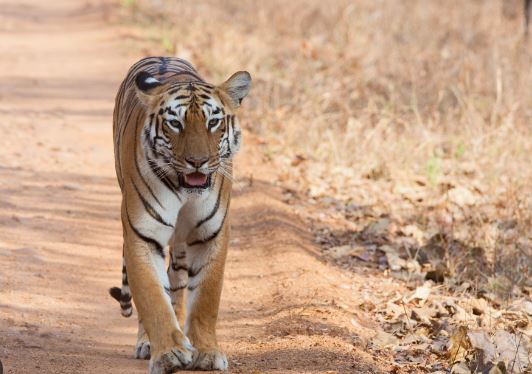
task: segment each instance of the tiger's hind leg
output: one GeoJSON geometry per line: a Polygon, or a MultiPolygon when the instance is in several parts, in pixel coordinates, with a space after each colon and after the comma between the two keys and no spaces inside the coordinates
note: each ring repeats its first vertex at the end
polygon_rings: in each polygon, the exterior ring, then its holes
{"type": "MultiPolygon", "coordinates": [[[[124,317],[130,317],[132,314],[132,297],[128,282],[127,269],[123,258],[122,277],[122,288],[112,287],[109,291],[111,296],[120,303],[121,313],[124,317]]],[[[135,348],[135,358],[140,359],[150,359],[150,345],[148,336],[139,317],[138,326],[137,342],[135,348]]]]}
{"type": "Polygon", "coordinates": [[[144,326],[140,318],[139,317],[138,326],[137,342],[135,348],[135,358],[138,359],[148,360],[151,356],[150,351],[150,344],[148,336],[144,328],[144,326]]]}

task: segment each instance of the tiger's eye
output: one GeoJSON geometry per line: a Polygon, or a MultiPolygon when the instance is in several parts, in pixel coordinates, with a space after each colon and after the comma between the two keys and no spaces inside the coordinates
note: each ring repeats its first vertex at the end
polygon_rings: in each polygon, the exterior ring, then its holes
{"type": "Polygon", "coordinates": [[[171,119],[173,120],[167,120],[165,121],[167,125],[171,127],[180,131],[182,131],[183,127],[180,121],[176,119],[171,119]]]}
{"type": "Polygon", "coordinates": [[[208,126],[208,130],[212,130],[213,128],[217,126],[220,121],[220,119],[218,118],[214,118],[210,120],[209,119],[208,126]]]}

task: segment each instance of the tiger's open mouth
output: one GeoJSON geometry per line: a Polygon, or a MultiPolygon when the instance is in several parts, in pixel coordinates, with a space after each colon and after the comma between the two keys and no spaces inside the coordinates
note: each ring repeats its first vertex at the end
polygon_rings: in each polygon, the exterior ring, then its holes
{"type": "Polygon", "coordinates": [[[196,189],[204,189],[210,187],[211,183],[211,174],[204,174],[200,172],[195,172],[188,174],[180,174],[179,179],[180,185],[185,188],[196,189]]]}

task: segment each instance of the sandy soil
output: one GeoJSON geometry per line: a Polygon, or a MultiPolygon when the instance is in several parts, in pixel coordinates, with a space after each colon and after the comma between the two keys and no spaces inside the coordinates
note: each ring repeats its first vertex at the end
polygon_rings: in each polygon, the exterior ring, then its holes
{"type": "MultiPolygon", "coordinates": [[[[126,319],[121,317],[117,303],[108,296],[107,288],[119,284],[121,277],[121,226],[119,218],[120,193],[114,175],[111,116],[114,94],[128,67],[142,55],[138,48],[133,48],[127,27],[119,24],[114,1],[73,2],[64,0],[51,2],[10,0],[0,2],[0,25],[0,161],[0,358],[7,373],[146,373],[147,362],[133,359],[137,317],[126,319]]],[[[243,154],[236,160],[239,182],[234,194],[231,249],[228,260],[219,323],[220,340],[229,357],[231,373],[368,373],[389,372],[388,364],[381,358],[370,356],[364,349],[366,338],[361,331],[353,331],[353,318],[363,326],[369,323],[353,312],[359,290],[366,281],[321,260],[306,227],[281,199],[279,191],[268,182],[268,171],[254,156],[254,140],[248,135],[243,154]]]]}

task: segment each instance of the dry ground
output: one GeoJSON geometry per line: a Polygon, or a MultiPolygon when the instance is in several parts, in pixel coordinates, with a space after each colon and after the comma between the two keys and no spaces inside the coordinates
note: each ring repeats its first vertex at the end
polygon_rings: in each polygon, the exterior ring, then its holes
{"type": "Polygon", "coordinates": [[[525,372],[522,360],[530,360],[529,340],[532,335],[529,273],[531,265],[531,150],[532,61],[522,34],[517,1],[467,1],[368,1],[207,1],[195,2],[110,0],[41,2],[4,0],[0,4],[0,77],[0,351],[6,373],[145,373],[148,363],[132,359],[136,322],[121,317],[116,303],[107,294],[107,288],[120,282],[121,231],[118,210],[120,197],[114,174],[111,121],[113,96],[129,65],[145,54],[169,54],[189,58],[211,81],[221,81],[239,68],[252,72],[255,88],[243,108],[242,121],[246,130],[244,152],[237,159],[231,244],[222,299],[219,330],[221,343],[228,353],[232,373],[402,373],[448,371],[453,361],[479,362],[467,357],[476,334],[456,340],[458,326],[500,337],[519,338],[518,346],[509,347],[506,359],[498,350],[491,361],[512,362],[515,372],[525,372]],[[424,283],[426,274],[440,269],[444,284],[424,283]]]}

